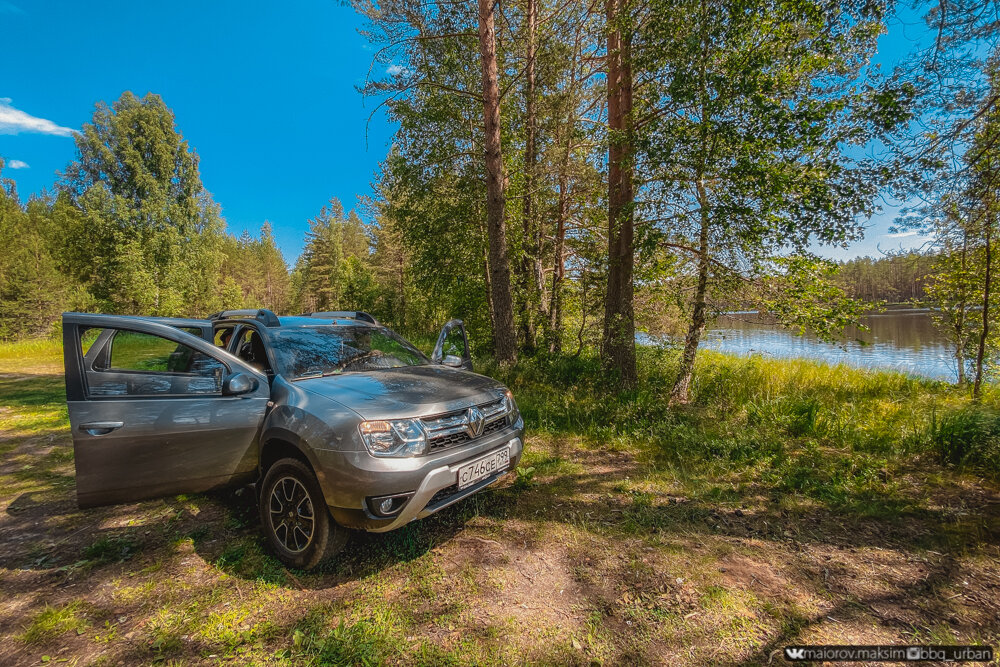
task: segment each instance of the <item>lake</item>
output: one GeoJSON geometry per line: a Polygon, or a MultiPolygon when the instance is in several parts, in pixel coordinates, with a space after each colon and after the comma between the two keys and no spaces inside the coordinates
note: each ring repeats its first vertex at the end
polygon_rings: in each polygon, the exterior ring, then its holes
{"type": "Polygon", "coordinates": [[[938,329],[927,309],[898,308],[865,317],[862,322],[870,329],[863,332],[852,326],[841,343],[829,343],[820,340],[810,333],[801,336],[756,313],[733,313],[722,315],[711,324],[702,341],[706,348],[742,355],[757,354],[779,358],[809,358],[833,364],[841,363],[859,367],[896,370],[909,374],[950,381],[957,380],[957,366],[951,345],[938,329]]]}

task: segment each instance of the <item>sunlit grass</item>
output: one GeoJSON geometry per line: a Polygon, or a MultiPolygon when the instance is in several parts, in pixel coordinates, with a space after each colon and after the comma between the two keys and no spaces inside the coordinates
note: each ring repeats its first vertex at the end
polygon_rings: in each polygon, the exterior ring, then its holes
{"type": "MultiPolygon", "coordinates": [[[[708,351],[700,353],[694,377],[692,404],[675,410],[666,406],[677,364],[676,352],[647,348],[640,350],[640,387],[634,391],[620,394],[603,376],[597,357],[528,359],[510,370],[488,365],[485,372],[498,375],[512,387],[531,431],[549,442],[548,456],[532,455],[524,460],[540,476],[552,465],[555,484],[571,479],[572,471],[562,469],[552,451],[564,439],[577,446],[633,452],[658,472],[647,480],[646,490],[678,493],[724,505],[745,503],[748,492],[812,503],[863,516],[891,517],[918,509],[921,493],[906,474],[924,457],[995,477],[1000,459],[1000,394],[991,386],[981,402],[973,404],[967,389],[896,373],[825,365],[813,361],[736,357],[708,351]]],[[[663,516],[633,503],[624,525],[639,533],[659,526],[663,516]]]]}
{"type": "MultiPolygon", "coordinates": [[[[108,595],[68,604],[35,600],[15,626],[19,645],[53,651],[75,630],[92,650],[109,651],[109,663],[233,660],[254,664],[588,664],[650,663],[646,648],[661,645],[695,664],[743,662],[777,637],[795,639],[816,621],[819,599],[842,598],[822,575],[810,576],[811,550],[865,522],[885,528],[926,519],[921,536],[897,538],[922,559],[947,552],[988,571],[995,553],[975,546],[992,536],[982,516],[965,514],[939,528],[941,493],[989,482],[1000,401],[994,387],[975,405],[966,392],[943,383],[806,361],[730,357],[708,351],[698,358],[691,406],[666,407],[677,359],[672,351],[640,350],[641,385],[635,392],[620,393],[605,379],[596,356],[525,359],[512,370],[477,361],[477,370],[496,376],[511,386],[527,422],[527,451],[513,480],[437,515],[380,536],[355,536],[344,553],[310,574],[286,568],[270,554],[257,526],[252,496],[188,495],[112,511],[128,517],[60,543],[96,514],[69,512],[59,519],[59,530],[34,537],[23,566],[49,570],[108,595]],[[762,590],[746,577],[736,586],[720,566],[730,558],[751,560],[787,577],[781,589],[762,590]],[[550,599],[531,598],[534,588],[564,565],[573,569],[571,579],[555,588],[550,599]],[[531,608],[560,603],[562,628],[548,624],[530,611],[515,617],[522,600],[531,608]],[[817,540],[796,557],[791,538],[817,540]],[[485,613],[505,603],[503,616],[485,613]]],[[[72,493],[72,460],[59,348],[46,342],[17,357],[0,345],[0,452],[7,454],[0,482],[12,521],[40,500],[66,504],[72,493]],[[30,359],[57,372],[5,367],[13,358],[30,359]]],[[[855,558],[867,565],[879,551],[859,550],[855,558]]]]}
{"type": "Polygon", "coordinates": [[[58,607],[46,607],[33,618],[19,638],[26,643],[41,643],[55,638],[69,631],[75,631],[82,632],[89,624],[83,615],[82,602],[74,601],[58,607]]]}
{"type": "Polygon", "coordinates": [[[17,372],[34,373],[61,373],[63,365],[61,337],[49,339],[32,339],[15,342],[0,343],[0,373],[17,372]]]}

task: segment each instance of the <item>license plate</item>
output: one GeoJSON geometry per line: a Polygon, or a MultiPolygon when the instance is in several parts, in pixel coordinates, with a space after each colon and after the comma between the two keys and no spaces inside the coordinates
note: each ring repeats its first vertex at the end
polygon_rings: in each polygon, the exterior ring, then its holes
{"type": "Polygon", "coordinates": [[[463,489],[478,481],[491,476],[508,468],[510,461],[510,453],[507,447],[466,465],[458,469],[458,488],[463,489]]]}

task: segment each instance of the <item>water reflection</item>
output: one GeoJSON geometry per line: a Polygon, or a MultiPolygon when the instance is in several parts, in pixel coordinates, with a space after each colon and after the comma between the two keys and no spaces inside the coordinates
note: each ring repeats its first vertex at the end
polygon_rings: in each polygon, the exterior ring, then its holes
{"type": "Polygon", "coordinates": [[[822,342],[809,332],[801,336],[756,313],[736,313],[720,316],[706,333],[703,344],[707,348],[740,355],[758,354],[780,358],[809,358],[833,364],[842,363],[856,367],[889,369],[920,376],[951,381],[957,379],[957,367],[951,346],[935,325],[927,309],[896,309],[865,317],[862,322],[870,329],[863,332],[851,326],[841,343],[822,342]]]}

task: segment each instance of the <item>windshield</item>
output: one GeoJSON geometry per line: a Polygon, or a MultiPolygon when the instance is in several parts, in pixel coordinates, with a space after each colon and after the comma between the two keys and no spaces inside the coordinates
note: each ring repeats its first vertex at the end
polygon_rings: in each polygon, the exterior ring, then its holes
{"type": "Polygon", "coordinates": [[[429,364],[428,359],[405,340],[386,328],[361,325],[319,325],[274,330],[271,334],[273,351],[278,372],[290,380],[352,372],[388,369],[429,364]]]}

